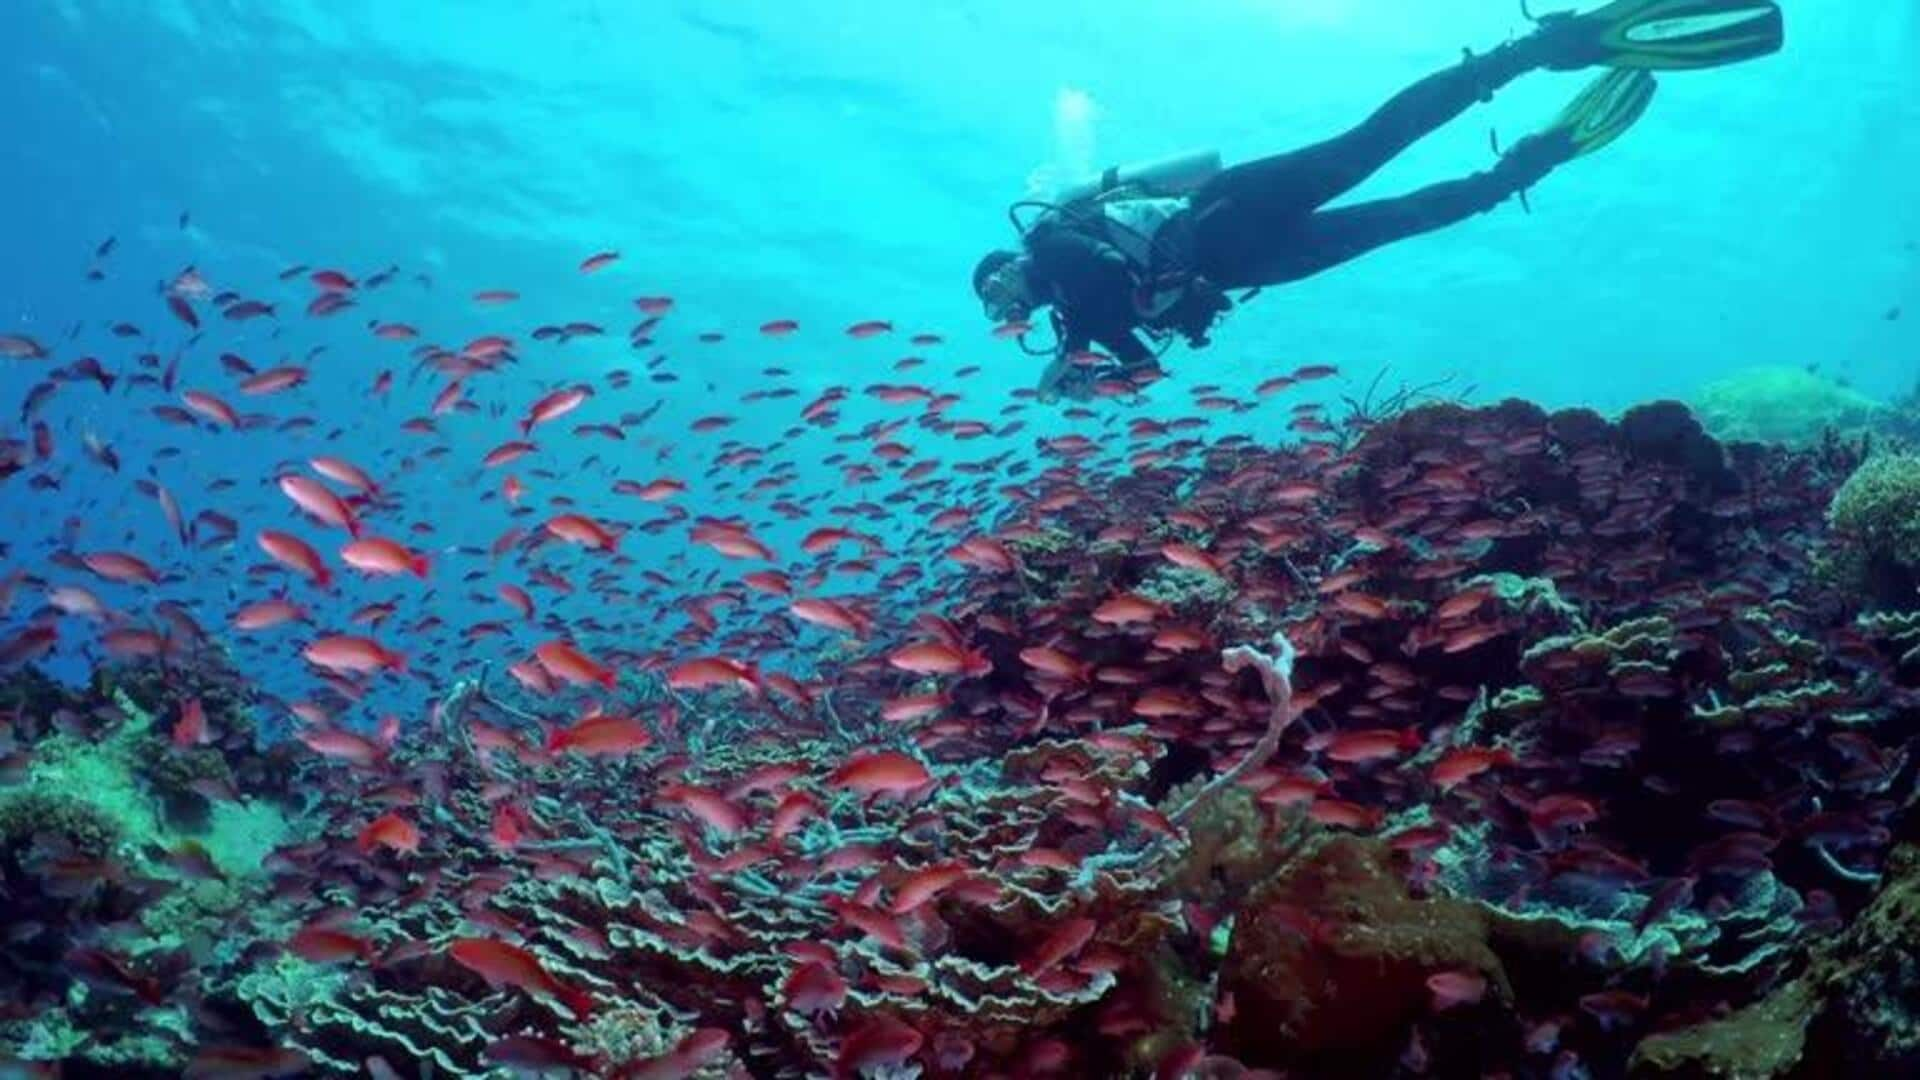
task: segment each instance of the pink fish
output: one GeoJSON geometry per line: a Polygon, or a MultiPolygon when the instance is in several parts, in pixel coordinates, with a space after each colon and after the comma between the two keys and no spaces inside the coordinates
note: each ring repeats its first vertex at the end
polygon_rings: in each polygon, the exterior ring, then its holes
{"type": "Polygon", "coordinates": [[[554,640],[541,645],[535,649],[535,657],[546,671],[556,678],[573,685],[597,685],[610,690],[617,684],[617,673],[611,668],[601,665],[569,642],[562,640],[554,640]]]}
{"type": "Polygon", "coordinates": [[[918,760],[896,751],[878,751],[855,755],[835,770],[828,780],[829,786],[849,790],[866,795],[886,793],[905,794],[918,790],[931,782],[932,777],[918,760]]]}
{"type": "Polygon", "coordinates": [[[364,674],[384,670],[404,672],[408,663],[405,656],[387,649],[372,639],[348,635],[333,635],[318,639],[309,644],[302,654],[308,661],[319,667],[334,671],[364,674]]]}
{"type": "Polygon", "coordinates": [[[283,493],[305,512],[320,522],[331,526],[345,528],[355,537],[360,536],[360,525],[354,512],[343,500],[315,480],[299,474],[284,474],[277,481],[283,493]]]}
{"type": "Polygon", "coordinates": [[[369,575],[392,575],[409,573],[424,580],[430,572],[430,560],[428,556],[411,550],[391,540],[377,537],[360,537],[345,545],[340,552],[342,562],[369,575]]]}
{"type": "Polygon", "coordinates": [[[276,560],[304,575],[317,586],[325,588],[331,584],[331,575],[318,553],[304,541],[290,534],[264,529],[257,538],[260,547],[276,560]]]}

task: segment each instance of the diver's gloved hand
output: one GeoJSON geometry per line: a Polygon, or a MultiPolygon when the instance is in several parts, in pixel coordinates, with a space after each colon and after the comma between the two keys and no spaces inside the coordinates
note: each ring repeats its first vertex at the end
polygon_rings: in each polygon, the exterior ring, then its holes
{"type": "Polygon", "coordinates": [[[1054,358],[1042,374],[1036,388],[1038,400],[1044,404],[1053,404],[1063,397],[1084,402],[1092,397],[1093,380],[1090,368],[1075,363],[1063,354],[1054,358]]]}
{"type": "Polygon", "coordinates": [[[1055,404],[1064,399],[1075,402],[1084,403],[1093,399],[1096,379],[1091,369],[1075,367],[1063,377],[1040,389],[1039,400],[1044,404],[1055,404]]]}

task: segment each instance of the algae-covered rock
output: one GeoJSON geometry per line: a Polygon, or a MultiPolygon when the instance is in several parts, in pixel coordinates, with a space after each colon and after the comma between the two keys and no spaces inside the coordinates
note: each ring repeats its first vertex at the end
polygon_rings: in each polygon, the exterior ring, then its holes
{"type": "Polygon", "coordinates": [[[1800,974],[1762,999],[1723,1018],[1650,1036],[1637,1047],[1631,1066],[1636,1076],[1754,1078],[1817,1076],[1903,1077],[1920,1075],[1920,923],[1920,848],[1902,845],[1889,858],[1879,892],[1842,934],[1815,943],[1800,974]]]}
{"type": "Polygon", "coordinates": [[[1513,997],[1502,962],[1488,943],[1487,920],[1473,904],[1450,898],[1414,899],[1383,843],[1347,836],[1333,836],[1301,850],[1251,895],[1239,912],[1218,986],[1236,1002],[1235,1016],[1221,1030],[1220,1045],[1248,1066],[1302,1069],[1306,1075],[1375,1075],[1399,1054],[1408,1025],[1433,1011],[1428,977],[1446,971],[1472,972],[1487,980],[1485,1008],[1500,1008],[1513,997]]]}
{"type": "Polygon", "coordinates": [[[1829,432],[1847,436],[1870,430],[1889,413],[1887,405],[1836,382],[1800,368],[1782,366],[1750,368],[1704,386],[1695,398],[1696,410],[1709,433],[1721,441],[1763,442],[1799,447],[1815,445],[1829,432]]]}
{"type": "Polygon", "coordinates": [[[1635,1075],[1759,1080],[1785,1075],[1801,1060],[1805,1048],[1806,1029],[1818,1002],[1809,986],[1797,980],[1757,1004],[1718,1021],[1649,1036],[1638,1045],[1631,1065],[1635,1075]]]}

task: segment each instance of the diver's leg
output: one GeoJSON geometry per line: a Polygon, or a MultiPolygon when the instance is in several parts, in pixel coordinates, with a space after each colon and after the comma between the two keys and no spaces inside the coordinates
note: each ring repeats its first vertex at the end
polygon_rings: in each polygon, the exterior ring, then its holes
{"type": "Polygon", "coordinates": [[[1262,256],[1239,268],[1243,276],[1216,283],[1232,288],[1277,284],[1301,279],[1348,261],[1391,242],[1443,228],[1492,209],[1541,180],[1550,170],[1575,156],[1572,142],[1557,134],[1531,136],[1517,142],[1493,168],[1462,179],[1435,184],[1400,197],[1310,213],[1289,223],[1280,235],[1265,237],[1262,256]]]}
{"type": "Polygon", "coordinates": [[[1490,99],[1493,92],[1526,72],[1543,66],[1547,58],[1537,38],[1531,37],[1502,46],[1427,77],[1398,93],[1358,126],[1321,143],[1239,165],[1221,172],[1194,194],[1193,203],[1198,216],[1216,208],[1232,215],[1252,213],[1270,219],[1311,211],[1354,187],[1419,139],[1453,119],[1477,102],[1490,99]]]}
{"type": "Polygon", "coordinates": [[[1355,186],[1410,145],[1527,71],[1543,66],[1547,58],[1536,36],[1502,46],[1424,79],[1396,95],[1359,126],[1320,144],[1235,166],[1220,173],[1195,193],[1190,211],[1195,268],[1217,284],[1230,287],[1262,278],[1277,236],[1290,231],[1297,221],[1355,186]]]}

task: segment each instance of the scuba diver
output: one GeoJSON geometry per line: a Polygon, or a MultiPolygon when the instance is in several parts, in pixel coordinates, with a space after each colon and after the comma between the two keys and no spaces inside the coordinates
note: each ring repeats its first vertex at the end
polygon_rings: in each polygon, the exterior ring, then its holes
{"type": "Polygon", "coordinates": [[[1131,169],[1114,169],[1058,195],[1053,203],[1017,202],[1009,212],[1023,239],[1022,251],[990,251],[973,270],[973,287],[989,318],[1023,339],[1034,311],[1048,306],[1056,341],[1050,362],[1038,386],[1043,401],[1062,395],[1084,400],[1103,385],[1126,391],[1159,377],[1158,358],[1176,334],[1203,348],[1214,322],[1233,306],[1224,290],[1246,290],[1242,303],[1263,287],[1303,279],[1394,241],[1432,231],[1489,210],[1536,184],[1555,168],[1609,144],[1645,113],[1656,88],[1651,72],[1727,65],[1773,53],[1783,47],[1783,16],[1775,0],[1617,0],[1589,14],[1561,13],[1538,18],[1534,32],[1420,81],[1395,96],[1357,127],[1328,141],[1221,170],[1215,154],[1190,155],[1131,169]],[[1520,76],[1536,69],[1576,70],[1594,66],[1612,68],[1585,89],[1544,130],[1514,142],[1490,169],[1398,197],[1328,209],[1328,205],[1421,138],[1520,76]],[[1023,225],[1020,213],[1037,209],[1043,212],[1023,225]]]}

